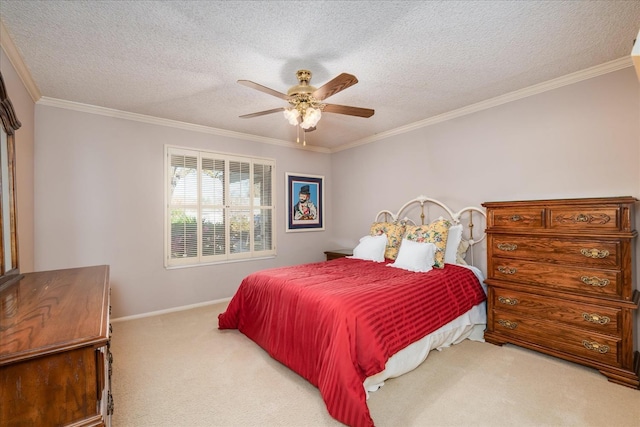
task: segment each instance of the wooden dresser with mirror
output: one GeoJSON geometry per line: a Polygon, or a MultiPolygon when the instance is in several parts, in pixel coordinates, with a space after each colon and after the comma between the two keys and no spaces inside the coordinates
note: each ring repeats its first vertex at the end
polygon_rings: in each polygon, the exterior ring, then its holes
{"type": "Polygon", "coordinates": [[[597,369],[612,382],[639,389],[640,356],[637,350],[637,330],[634,334],[640,295],[635,284],[635,241],[638,234],[634,227],[634,208],[638,200],[632,197],[609,197],[604,198],[570,199],[483,203],[487,210],[487,257],[488,313],[485,341],[496,344],[511,343],[597,369]]]}
{"type": "Polygon", "coordinates": [[[21,274],[19,269],[15,173],[15,133],[21,124],[17,119],[0,73],[0,116],[2,123],[2,144],[0,154],[1,172],[0,223],[0,426],[110,426],[114,400],[111,395],[110,304],[109,267],[105,265],[21,274]]]}

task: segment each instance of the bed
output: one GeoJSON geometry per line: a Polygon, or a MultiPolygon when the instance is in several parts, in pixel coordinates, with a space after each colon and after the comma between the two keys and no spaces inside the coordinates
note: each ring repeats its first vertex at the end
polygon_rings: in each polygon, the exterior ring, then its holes
{"type": "Polygon", "coordinates": [[[421,364],[432,349],[441,349],[466,339],[482,340],[486,320],[485,291],[482,272],[464,259],[473,257],[473,247],[485,238],[473,239],[473,227],[486,219],[482,209],[469,206],[455,213],[437,200],[421,196],[406,203],[395,213],[385,210],[377,214],[367,233],[354,249],[354,256],[321,262],[263,270],[249,275],[243,280],[224,313],[219,315],[218,329],[237,329],[266,350],[271,356],[302,376],[318,388],[331,416],[349,426],[374,426],[367,404],[368,393],[375,391],[388,379],[407,373],[421,364]],[[412,220],[410,214],[419,214],[419,221],[412,220]]]}

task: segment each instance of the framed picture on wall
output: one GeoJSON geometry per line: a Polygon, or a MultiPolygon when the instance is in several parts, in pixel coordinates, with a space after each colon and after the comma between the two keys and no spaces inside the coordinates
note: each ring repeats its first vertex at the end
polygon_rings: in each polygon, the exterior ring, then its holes
{"type": "Polygon", "coordinates": [[[293,173],[286,173],[286,188],[287,232],[304,231],[320,231],[324,230],[324,177],[312,175],[293,173]]]}

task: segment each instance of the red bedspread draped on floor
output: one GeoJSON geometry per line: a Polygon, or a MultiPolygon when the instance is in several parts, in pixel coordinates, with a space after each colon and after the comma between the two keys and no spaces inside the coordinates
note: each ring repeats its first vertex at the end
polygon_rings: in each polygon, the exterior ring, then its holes
{"type": "Polygon", "coordinates": [[[245,278],[223,314],[219,314],[219,328],[239,330],[267,351],[272,357],[286,365],[318,387],[330,414],[339,421],[351,426],[372,426],[373,422],[366,404],[366,396],[363,386],[364,379],[383,370],[389,357],[464,313],[486,298],[477,278],[468,268],[447,264],[444,269],[434,269],[427,273],[415,273],[373,262],[346,258],[331,261],[265,270],[252,274],[245,278]]]}

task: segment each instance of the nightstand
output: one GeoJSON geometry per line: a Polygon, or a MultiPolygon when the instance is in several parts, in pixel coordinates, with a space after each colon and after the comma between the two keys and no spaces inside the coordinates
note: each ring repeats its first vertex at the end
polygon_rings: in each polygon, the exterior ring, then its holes
{"type": "Polygon", "coordinates": [[[353,255],[353,250],[351,249],[335,249],[337,250],[333,250],[325,251],[324,254],[326,255],[326,259],[327,261],[339,258],[353,255]]]}

